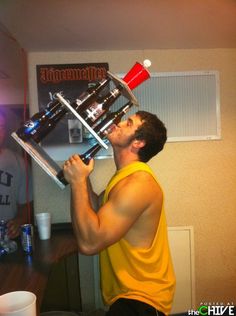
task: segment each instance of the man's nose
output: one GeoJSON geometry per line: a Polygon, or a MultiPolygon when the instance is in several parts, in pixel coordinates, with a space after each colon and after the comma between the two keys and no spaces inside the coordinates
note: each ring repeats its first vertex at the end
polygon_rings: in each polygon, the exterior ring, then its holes
{"type": "Polygon", "coordinates": [[[117,125],[118,127],[122,127],[122,125],[123,125],[125,121],[120,121],[117,125]]]}

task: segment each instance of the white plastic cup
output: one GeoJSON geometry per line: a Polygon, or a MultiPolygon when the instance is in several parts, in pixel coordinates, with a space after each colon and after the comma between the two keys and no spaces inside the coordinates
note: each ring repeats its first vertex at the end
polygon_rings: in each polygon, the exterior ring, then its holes
{"type": "Polygon", "coordinates": [[[13,292],[10,292],[0,296],[0,316],[36,316],[36,295],[31,292],[25,291],[17,291],[13,292]]]}
{"type": "Polygon", "coordinates": [[[44,212],[46,213],[40,213],[36,214],[36,221],[38,229],[39,236],[40,240],[45,240],[50,239],[51,235],[51,215],[52,214],[44,212]]]}

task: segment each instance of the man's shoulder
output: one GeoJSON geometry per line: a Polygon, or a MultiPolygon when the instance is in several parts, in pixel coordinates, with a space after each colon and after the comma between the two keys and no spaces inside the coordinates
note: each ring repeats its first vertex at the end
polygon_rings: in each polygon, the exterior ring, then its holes
{"type": "Polygon", "coordinates": [[[129,189],[133,191],[135,193],[145,192],[150,191],[148,192],[153,192],[156,190],[161,191],[161,188],[159,184],[156,180],[153,175],[145,171],[141,170],[135,172],[128,175],[117,183],[114,187],[113,191],[120,190],[124,190],[124,191],[129,189]]]}
{"type": "Polygon", "coordinates": [[[23,166],[24,162],[23,158],[17,153],[12,150],[8,148],[5,148],[0,156],[1,164],[5,163],[3,164],[5,165],[14,168],[18,168],[23,166]]]}
{"type": "Polygon", "coordinates": [[[2,154],[6,156],[15,157],[19,155],[16,153],[11,149],[6,147],[6,148],[3,149],[2,154]]]}
{"type": "Polygon", "coordinates": [[[0,154],[1,159],[5,161],[6,162],[8,162],[16,159],[14,154],[12,150],[7,148],[4,148],[1,152],[1,156],[0,154]]]}
{"type": "Polygon", "coordinates": [[[143,184],[148,182],[152,182],[157,184],[157,182],[153,174],[150,173],[144,170],[139,170],[133,173],[132,173],[122,180],[126,180],[128,182],[133,182],[137,183],[138,182],[143,184]]]}

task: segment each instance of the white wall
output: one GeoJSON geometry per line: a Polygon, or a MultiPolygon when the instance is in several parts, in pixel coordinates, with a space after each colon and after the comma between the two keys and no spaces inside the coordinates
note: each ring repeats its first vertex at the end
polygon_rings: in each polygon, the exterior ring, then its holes
{"type": "Polygon", "coordinates": [[[21,48],[18,43],[11,38],[7,37],[5,33],[0,32],[0,47],[1,51],[0,69],[7,75],[5,79],[0,79],[0,105],[19,104],[24,104],[24,72],[27,76],[27,58],[21,48]]]}

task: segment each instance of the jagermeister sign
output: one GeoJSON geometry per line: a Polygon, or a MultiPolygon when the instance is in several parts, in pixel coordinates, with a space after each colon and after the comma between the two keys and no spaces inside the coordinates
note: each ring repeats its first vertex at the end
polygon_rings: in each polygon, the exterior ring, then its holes
{"type": "MultiPolygon", "coordinates": [[[[106,74],[109,69],[108,63],[83,63],[79,64],[54,64],[36,65],[37,78],[38,98],[39,111],[43,109],[55,101],[56,95],[59,92],[63,94],[65,98],[71,102],[73,102],[85,91],[91,86],[106,77],[106,74]]],[[[74,120],[73,116],[67,114],[57,125],[55,129],[42,141],[42,145],[48,146],[87,142],[90,135],[87,134],[79,124],[78,120],[74,120]]]]}

